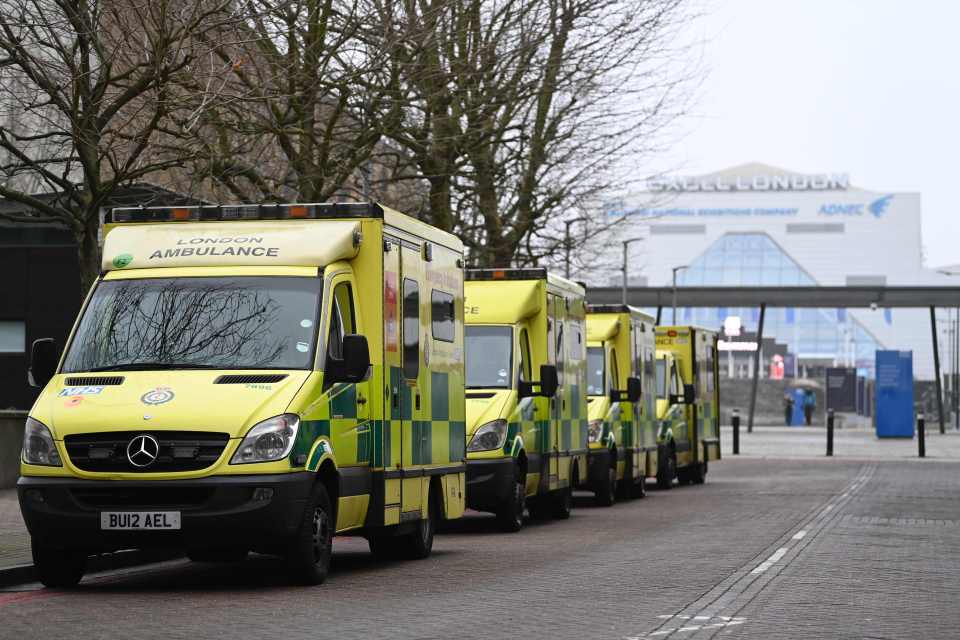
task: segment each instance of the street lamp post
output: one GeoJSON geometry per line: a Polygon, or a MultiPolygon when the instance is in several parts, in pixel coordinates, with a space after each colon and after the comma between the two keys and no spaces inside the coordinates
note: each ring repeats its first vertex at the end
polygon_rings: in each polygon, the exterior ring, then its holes
{"type": "Polygon", "coordinates": [[[676,325],[677,305],[677,271],[688,269],[687,265],[672,267],[672,324],[676,325]]]}
{"type": "Polygon", "coordinates": [[[570,277],[570,257],[571,249],[570,228],[572,224],[589,220],[584,215],[570,220],[564,221],[565,230],[564,237],[565,259],[565,277],[569,279],[570,277]]]}
{"type": "Polygon", "coordinates": [[[622,273],[623,277],[622,284],[622,304],[627,305],[628,272],[628,247],[631,243],[643,240],[645,238],[639,237],[635,237],[622,241],[623,251],[623,262],[622,273]]]}

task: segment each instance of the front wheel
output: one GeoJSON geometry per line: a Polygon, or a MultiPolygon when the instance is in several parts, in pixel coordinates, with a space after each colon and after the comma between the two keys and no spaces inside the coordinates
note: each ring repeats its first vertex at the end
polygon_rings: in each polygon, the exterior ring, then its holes
{"type": "Polygon", "coordinates": [[[33,542],[32,549],[33,562],[40,581],[47,588],[70,588],[76,586],[82,578],[86,569],[87,554],[82,551],[41,547],[33,542]]]}
{"type": "Polygon", "coordinates": [[[431,491],[428,501],[427,517],[418,521],[414,532],[396,538],[396,543],[398,547],[399,556],[404,559],[414,560],[427,558],[431,554],[439,511],[439,508],[436,491],[431,491]]]}
{"type": "Polygon", "coordinates": [[[600,479],[594,493],[598,505],[603,506],[609,506],[614,505],[617,488],[616,471],[615,462],[608,467],[604,478],[600,479]]]}
{"type": "Polygon", "coordinates": [[[705,482],[707,471],[707,461],[704,461],[694,466],[691,472],[691,482],[694,484],[704,484],[705,482]]]}
{"type": "Polygon", "coordinates": [[[501,507],[496,514],[497,520],[501,530],[508,532],[514,532],[518,531],[522,528],[526,502],[525,478],[521,472],[519,467],[517,467],[510,497],[501,507]]]}
{"type": "Polygon", "coordinates": [[[674,479],[676,475],[676,461],[675,452],[668,450],[664,450],[660,457],[660,462],[658,466],[657,479],[657,484],[658,488],[664,490],[672,488],[674,479]]]}
{"type": "Polygon", "coordinates": [[[572,510],[572,488],[568,486],[555,492],[551,499],[552,513],[554,518],[563,520],[569,518],[572,510]]]}
{"type": "Polygon", "coordinates": [[[332,552],[332,543],[334,524],[329,496],[323,484],[317,484],[308,502],[299,530],[290,543],[290,547],[286,557],[287,566],[291,576],[297,581],[304,584],[315,585],[322,584],[328,575],[332,552]]]}

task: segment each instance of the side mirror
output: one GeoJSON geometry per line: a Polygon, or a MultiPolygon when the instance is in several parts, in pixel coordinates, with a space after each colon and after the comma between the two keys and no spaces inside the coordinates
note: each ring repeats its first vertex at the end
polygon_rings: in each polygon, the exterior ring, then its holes
{"type": "Polygon", "coordinates": [[[354,383],[361,382],[367,379],[371,365],[368,344],[366,337],[362,335],[348,334],[343,337],[343,359],[331,359],[327,365],[327,373],[330,382],[339,382],[354,383]]]}
{"type": "Polygon", "coordinates": [[[540,396],[551,398],[555,396],[559,387],[558,374],[555,365],[544,365],[540,367],[540,396]]]}
{"type": "Polygon", "coordinates": [[[28,383],[33,387],[44,387],[54,375],[58,361],[56,343],[53,338],[42,338],[36,340],[32,343],[30,361],[28,372],[28,383]]]}
{"type": "Polygon", "coordinates": [[[693,384],[684,384],[684,388],[683,401],[684,404],[694,404],[695,400],[695,388],[693,384]]]}
{"type": "Polygon", "coordinates": [[[631,403],[636,403],[642,398],[642,389],[641,380],[636,377],[627,377],[627,400],[631,403]]]}

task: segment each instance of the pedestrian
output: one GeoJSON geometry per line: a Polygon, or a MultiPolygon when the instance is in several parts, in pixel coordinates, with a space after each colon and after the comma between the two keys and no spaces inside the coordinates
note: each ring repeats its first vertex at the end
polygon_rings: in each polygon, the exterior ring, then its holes
{"type": "Polygon", "coordinates": [[[816,405],[816,396],[814,390],[805,388],[803,400],[803,410],[807,427],[811,425],[812,418],[816,405]]]}
{"type": "Polygon", "coordinates": [[[785,425],[790,427],[791,423],[794,405],[794,400],[792,396],[788,390],[784,395],[785,425]]]}

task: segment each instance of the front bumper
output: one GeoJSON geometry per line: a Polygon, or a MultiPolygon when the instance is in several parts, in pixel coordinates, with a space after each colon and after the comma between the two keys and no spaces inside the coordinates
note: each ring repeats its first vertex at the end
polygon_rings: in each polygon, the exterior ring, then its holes
{"type": "Polygon", "coordinates": [[[311,472],[285,474],[234,476],[219,476],[187,480],[146,480],[120,481],[59,478],[20,477],[17,487],[21,511],[33,541],[44,546],[102,552],[124,549],[174,549],[239,548],[268,552],[279,551],[299,527],[315,476],[311,472]],[[179,511],[181,515],[181,530],[137,531],[100,530],[101,511],[179,511]],[[271,489],[272,497],[264,498],[265,492],[256,489],[271,489]]]}
{"type": "Polygon", "coordinates": [[[468,508],[480,511],[496,512],[504,502],[509,500],[513,489],[515,462],[513,458],[495,458],[497,459],[466,460],[466,503],[468,508]]]}

